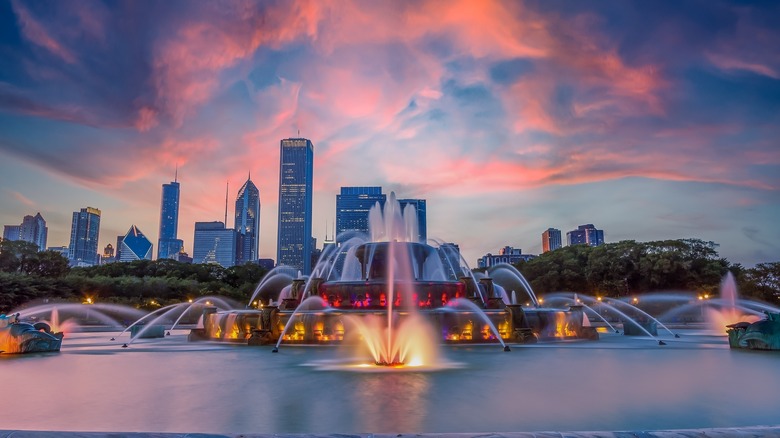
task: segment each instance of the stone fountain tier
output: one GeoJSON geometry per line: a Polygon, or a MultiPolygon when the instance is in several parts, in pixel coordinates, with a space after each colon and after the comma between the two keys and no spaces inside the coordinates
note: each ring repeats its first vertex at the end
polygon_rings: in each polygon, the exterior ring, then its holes
{"type": "Polygon", "coordinates": [[[727,325],[728,330],[729,344],[731,348],[742,348],[764,350],[780,350],[780,313],[770,312],[766,312],[766,318],[762,320],[752,323],[743,322],[727,325]]]}
{"type": "Polygon", "coordinates": [[[10,322],[4,321],[0,327],[0,353],[8,354],[21,353],[54,352],[60,351],[63,337],[63,333],[52,333],[50,327],[44,323],[31,324],[22,322],[14,321],[10,322]]]}
{"type": "MultiPolygon", "coordinates": [[[[269,306],[258,310],[218,311],[214,308],[205,308],[203,316],[203,328],[192,329],[189,340],[213,340],[233,342],[245,342],[251,345],[261,345],[276,344],[292,317],[293,321],[282,339],[285,344],[336,344],[358,342],[356,336],[349,336],[355,331],[351,322],[356,318],[376,317],[387,318],[386,310],[379,309],[350,309],[328,308],[312,310],[283,310],[275,306],[269,306]]],[[[420,309],[414,312],[428,322],[443,344],[498,343],[498,338],[488,328],[487,319],[493,324],[504,341],[515,343],[534,343],[538,340],[573,339],[599,339],[595,328],[583,324],[584,318],[581,306],[574,306],[565,310],[534,308],[525,308],[519,305],[506,305],[502,308],[473,310],[452,308],[420,309]]],[[[399,311],[396,317],[402,320],[409,317],[411,312],[399,311]]]]}

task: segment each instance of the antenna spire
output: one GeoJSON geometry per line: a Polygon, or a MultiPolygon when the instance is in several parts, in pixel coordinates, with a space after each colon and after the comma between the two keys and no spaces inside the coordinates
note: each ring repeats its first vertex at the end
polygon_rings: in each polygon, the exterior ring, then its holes
{"type": "Polygon", "coordinates": [[[178,170],[178,163],[176,163],[175,171],[175,175],[174,182],[177,182],[178,170]]]}
{"type": "Polygon", "coordinates": [[[227,224],[228,206],[228,199],[229,185],[229,181],[230,180],[226,181],[226,191],[225,210],[225,216],[224,223],[226,228],[227,228],[227,224]]]}

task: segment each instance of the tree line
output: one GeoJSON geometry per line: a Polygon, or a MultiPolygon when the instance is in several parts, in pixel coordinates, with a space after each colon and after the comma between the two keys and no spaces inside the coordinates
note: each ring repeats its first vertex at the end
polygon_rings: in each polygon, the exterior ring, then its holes
{"type": "MultiPolygon", "coordinates": [[[[693,239],[680,239],[648,242],[624,241],[593,247],[582,245],[569,246],[545,253],[536,258],[515,265],[532,285],[537,295],[560,291],[573,291],[594,295],[617,297],[655,291],[682,290],[717,295],[721,280],[728,271],[734,272],[741,295],[776,304],[780,303],[780,262],[762,263],[750,269],[731,263],[718,255],[716,243],[693,239]]],[[[71,269],[66,258],[54,251],[38,251],[37,245],[22,241],[0,241],[0,313],[4,313],[33,300],[44,299],[82,301],[86,298],[152,309],[157,306],[210,295],[219,295],[247,302],[267,270],[252,264],[226,268],[213,264],[188,264],[166,259],[153,261],[145,260],[71,269]]],[[[276,297],[262,296],[264,300],[276,297]]]]}

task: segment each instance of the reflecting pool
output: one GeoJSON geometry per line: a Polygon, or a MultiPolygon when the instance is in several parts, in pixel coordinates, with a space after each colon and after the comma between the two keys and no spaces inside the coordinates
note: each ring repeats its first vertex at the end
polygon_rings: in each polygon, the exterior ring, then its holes
{"type": "Polygon", "coordinates": [[[777,372],[780,354],[729,349],[726,338],[692,330],[680,330],[681,336],[660,347],[651,339],[603,332],[598,342],[580,340],[529,345],[512,345],[512,352],[503,352],[498,345],[445,347],[441,353],[448,366],[424,371],[357,372],[337,365],[354,352],[337,347],[283,347],[278,354],[271,354],[271,347],[186,342],[186,331],[175,331],[165,339],[139,340],[126,349],[109,339],[113,333],[73,333],[66,338],[60,353],[0,356],[0,386],[7,401],[0,410],[2,429],[86,431],[120,431],[241,433],[498,432],[548,430],[605,430],[728,427],[777,424],[780,405],[777,372]]]}

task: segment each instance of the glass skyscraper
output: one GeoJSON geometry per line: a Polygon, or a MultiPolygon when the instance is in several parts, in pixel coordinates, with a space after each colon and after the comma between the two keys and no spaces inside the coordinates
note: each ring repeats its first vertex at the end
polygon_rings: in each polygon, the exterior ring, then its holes
{"type": "Polygon", "coordinates": [[[562,246],[562,235],[560,229],[550,228],[542,233],[542,247],[544,253],[561,248],[562,246]]]}
{"type": "Polygon", "coordinates": [[[279,218],[278,223],[277,264],[296,268],[307,274],[311,272],[312,230],[313,161],[313,145],[310,140],[302,138],[281,139],[280,150],[279,218]]]}
{"type": "Polygon", "coordinates": [[[193,263],[198,264],[211,263],[215,263],[227,268],[234,266],[235,262],[236,248],[236,234],[234,229],[226,229],[224,223],[215,221],[216,222],[196,222],[195,226],[193,244],[193,263]]]}
{"type": "Polygon", "coordinates": [[[74,212],[72,218],[72,225],[68,257],[72,265],[79,266],[90,266],[97,265],[99,260],[98,247],[100,220],[101,210],[91,207],[81,208],[80,212],[74,212]]]}
{"type": "Polygon", "coordinates": [[[336,196],[336,243],[339,244],[348,239],[351,235],[343,233],[360,233],[368,235],[369,231],[368,217],[369,211],[378,202],[383,209],[386,201],[386,195],[382,193],[382,187],[341,187],[340,194],[336,196]]]}
{"type": "Polygon", "coordinates": [[[399,199],[398,201],[403,212],[405,210],[407,205],[412,205],[415,207],[418,224],[418,236],[419,242],[426,243],[427,241],[427,223],[426,200],[422,199],[399,199]]]}
{"type": "Polygon", "coordinates": [[[153,245],[135,225],[132,226],[122,240],[122,244],[119,261],[124,262],[139,260],[152,260],[153,245]]]}
{"type": "Polygon", "coordinates": [[[160,225],[158,239],[158,246],[157,259],[175,258],[183,247],[183,241],[177,238],[180,191],[180,184],[175,179],[172,183],[162,185],[162,195],[160,213],[160,225]]]}
{"type": "Polygon", "coordinates": [[[259,196],[259,191],[252,181],[250,176],[243,186],[239,189],[235,205],[235,228],[237,240],[236,245],[236,257],[235,264],[240,265],[258,259],[259,240],[260,228],[260,210],[261,206],[259,196]]]}
{"type": "Polygon", "coordinates": [[[28,215],[24,217],[21,225],[4,225],[3,240],[14,241],[20,240],[32,243],[38,246],[40,252],[46,250],[48,228],[45,221],[39,212],[34,216],[28,215]]]}

